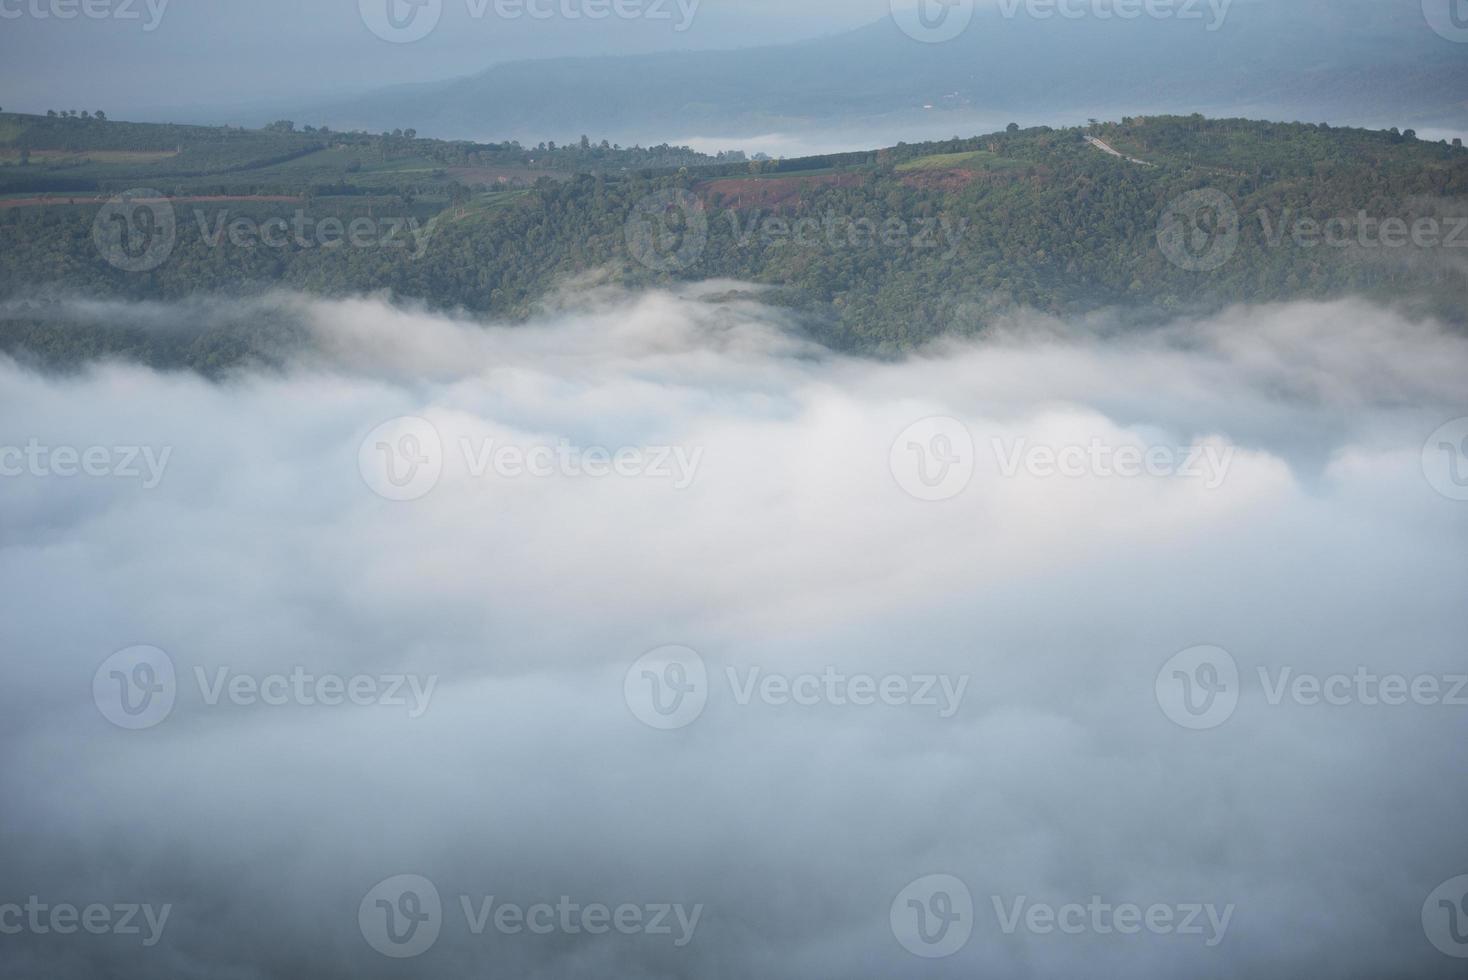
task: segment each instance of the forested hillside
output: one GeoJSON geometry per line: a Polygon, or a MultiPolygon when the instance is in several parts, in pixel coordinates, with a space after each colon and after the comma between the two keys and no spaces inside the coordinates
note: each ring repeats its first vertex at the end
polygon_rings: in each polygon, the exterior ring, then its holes
{"type": "MultiPolygon", "coordinates": [[[[716,160],[668,147],[630,151],[585,142],[556,150],[430,142],[410,135],[221,131],[178,135],[179,127],[134,127],[81,119],[8,127],[10,152],[25,142],[30,161],[0,167],[0,241],[0,298],[7,298],[0,343],[62,364],[118,349],[155,362],[218,369],[281,341],[280,325],[218,324],[194,337],[156,338],[103,324],[81,325],[56,319],[51,301],[61,295],[176,300],[206,292],[246,296],[282,286],[331,296],[386,289],[397,297],[509,319],[523,318],[558,284],[590,272],[633,287],[725,277],[773,287],[770,298],[793,309],[810,334],[841,350],[891,354],[947,332],[976,332],[1018,308],[1068,315],[1113,308],[1135,322],[1235,303],[1357,294],[1463,323],[1468,292],[1468,151],[1413,134],[1190,117],[1136,118],[1079,129],[1019,128],[979,137],[831,157],[778,161],[716,160]],[[102,245],[112,222],[154,221],[168,205],[167,253],[121,260],[102,245]],[[26,194],[16,183],[54,181],[72,169],[100,188],[93,193],[26,194]],[[168,197],[137,196],[124,220],[102,206],[107,195],[142,186],[168,197]],[[143,163],[105,158],[103,151],[175,154],[143,163]],[[43,150],[73,155],[38,165],[43,150]]],[[[123,244],[161,229],[127,226],[123,244]]]]}

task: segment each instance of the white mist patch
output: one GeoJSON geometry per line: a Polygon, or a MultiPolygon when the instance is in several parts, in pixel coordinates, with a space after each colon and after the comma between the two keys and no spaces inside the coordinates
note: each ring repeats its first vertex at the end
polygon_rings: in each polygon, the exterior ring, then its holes
{"type": "Polygon", "coordinates": [[[1468,412],[1468,342],[1436,326],[1356,302],[1258,307],[1103,340],[1068,323],[1019,318],[980,343],[946,343],[894,363],[841,357],[797,339],[780,312],[709,283],[685,292],[630,295],[587,288],[526,326],[502,326],[363,299],[270,298],[308,324],[315,345],[287,370],[208,381],[115,363],[49,378],[0,362],[0,446],[148,446],[169,459],[157,483],[29,471],[0,477],[0,624],[4,901],[171,907],[157,946],[73,944],[33,933],[2,937],[12,961],[48,976],[150,976],[189,970],[355,977],[413,975],[676,976],[1014,976],[1447,975],[1455,964],[1423,936],[1424,899],[1462,869],[1460,757],[1468,716],[1450,704],[1321,704],[1260,690],[1258,678],[1462,674],[1468,505],[1439,491],[1456,460],[1428,438],[1468,412]]]}

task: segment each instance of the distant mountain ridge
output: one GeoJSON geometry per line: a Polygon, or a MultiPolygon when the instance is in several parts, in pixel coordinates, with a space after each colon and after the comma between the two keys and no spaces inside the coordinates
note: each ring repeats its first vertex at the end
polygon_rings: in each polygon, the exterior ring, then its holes
{"type": "Polygon", "coordinates": [[[904,34],[891,18],[843,35],[782,46],[622,57],[574,58],[501,64],[469,78],[383,90],[343,102],[302,108],[299,118],[340,128],[389,129],[410,126],[439,138],[562,139],[584,133],[625,141],[695,132],[746,134],[798,131],[809,126],[853,126],[874,118],[911,119],[963,113],[1012,114],[1023,122],[1060,115],[1110,117],[1135,111],[1229,114],[1354,125],[1468,130],[1468,45],[1450,42],[1429,28],[1418,0],[1233,0],[1216,31],[1205,3],[1199,19],[1034,18],[1021,1],[1010,18],[996,8],[979,9],[963,35],[946,43],[923,44],[904,34]],[[1176,81],[1159,87],[1158,76],[1176,81]]]}

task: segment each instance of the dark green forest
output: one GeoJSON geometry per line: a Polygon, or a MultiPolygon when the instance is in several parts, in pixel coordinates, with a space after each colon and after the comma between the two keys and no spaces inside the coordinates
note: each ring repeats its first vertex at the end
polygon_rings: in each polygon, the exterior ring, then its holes
{"type": "MultiPolygon", "coordinates": [[[[529,318],[544,297],[570,279],[592,272],[636,288],[719,277],[772,286],[769,298],[792,309],[810,335],[841,351],[895,354],[943,334],[982,332],[996,317],[1024,308],[1061,316],[1116,309],[1132,323],[1213,311],[1234,303],[1358,295],[1463,325],[1468,287],[1468,151],[1410,133],[1187,117],[1138,118],[1069,129],[1011,127],[991,135],[818,158],[759,161],[669,147],[625,149],[582,138],[568,146],[437,142],[407,132],[338,134],[282,122],[264,131],[122,124],[94,118],[0,116],[0,348],[62,366],[111,353],[214,372],[280,347],[291,331],[280,323],[201,324],[193,333],[71,322],[53,315],[58,296],[174,301],[204,294],[246,296],[284,287],[329,296],[385,291],[397,298],[509,320],[529,318]],[[93,235],[106,199],[138,187],[165,195],[176,222],[165,261],[141,272],[110,264],[93,235]],[[1201,188],[1219,192],[1236,214],[1237,243],[1217,267],[1199,270],[1170,261],[1157,232],[1170,204],[1201,188]],[[1123,155],[1111,156],[1087,139],[1094,136],[1123,155]]],[[[1187,227],[1195,245],[1220,232],[1219,216],[1209,212],[1187,227]]]]}

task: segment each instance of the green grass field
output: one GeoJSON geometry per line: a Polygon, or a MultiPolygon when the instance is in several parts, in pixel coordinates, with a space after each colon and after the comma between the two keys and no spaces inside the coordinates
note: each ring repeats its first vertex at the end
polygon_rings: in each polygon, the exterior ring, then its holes
{"type": "Polygon", "coordinates": [[[966,152],[930,155],[900,164],[895,168],[899,172],[911,172],[915,171],[965,169],[983,171],[1001,170],[1024,166],[1022,162],[1008,159],[984,150],[966,152]]]}

